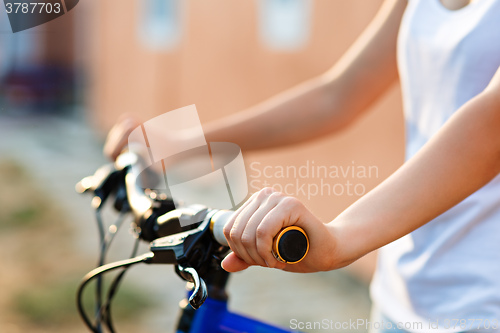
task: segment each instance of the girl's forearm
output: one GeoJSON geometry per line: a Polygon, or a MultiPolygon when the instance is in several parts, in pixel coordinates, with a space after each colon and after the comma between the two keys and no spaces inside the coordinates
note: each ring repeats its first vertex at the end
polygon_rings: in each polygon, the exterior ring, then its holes
{"type": "Polygon", "coordinates": [[[500,171],[500,84],[494,84],[491,88],[485,91],[462,107],[428,143],[417,154],[386,180],[347,209],[328,225],[336,235],[345,261],[350,262],[413,231],[454,206],[494,178],[500,171]]]}
{"type": "Polygon", "coordinates": [[[317,137],[321,129],[326,122],[330,123],[335,116],[340,126],[340,116],[335,114],[335,109],[340,110],[334,106],[334,100],[328,93],[328,86],[332,84],[325,76],[319,76],[303,83],[251,108],[203,126],[207,141],[228,141],[238,144],[244,151],[277,147],[296,143],[317,137]]]}
{"type": "Polygon", "coordinates": [[[343,129],[380,98],[397,79],[396,50],[397,37],[400,23],[407,1],[403,0],[386,0],[374,19],[357,40],[337,63],[327,72],[247,110],[204,126],[204,131],[208,141],[228,141],[236,143],[245,150],[271,148],[298,143],[317,138],[343,129]]]}

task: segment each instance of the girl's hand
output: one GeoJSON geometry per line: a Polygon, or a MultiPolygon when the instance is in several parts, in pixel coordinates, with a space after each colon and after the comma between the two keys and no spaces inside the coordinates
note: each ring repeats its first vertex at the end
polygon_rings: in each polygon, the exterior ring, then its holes
{"type": "Polygon", "coordinates": [[[252,265],[275,268],[297,272],[308,272],[325,271],[335,268],[335,259],[337,251],[335,237],[332,229],[318,219],[297,199],[275,191],[271,188],[265,188],[256,193],[235,212],[224,228],[224,234],[233,252],[228,255],[222,262],[222,267],[229,272],[241,271],[252,265]],[[273,239],[281,229],[290,226],[297,226],[302,228],[308,236],[310,244],[309,252],[301,262],[291,265],[280,262],[272,255],[271,251],[273,239]]]}
{"type": "Polygon", "coordinates": [[[129,115],[125,115],[120,118],[118,122],[114,125],[108,134],[103,150],[105,156],[114,161],[127,145],[128,143],[128,138],[130,134],[136,127],[140,125],[139,121],[135,118],[129,115]]]}

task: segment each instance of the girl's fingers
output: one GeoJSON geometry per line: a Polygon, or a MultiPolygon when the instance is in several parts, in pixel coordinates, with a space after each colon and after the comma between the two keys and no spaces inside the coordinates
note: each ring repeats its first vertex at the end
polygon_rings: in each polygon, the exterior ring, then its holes
{"type": "MultiPolygon", "coordinates": [[[[272,193],[265,198],[264,198],[260,206],[252,215],[249,219],[241,236],[241,243],[245,248],[247,252],[256,264],[266,267],[273,267],[275,262],[271,261],[272,257],[271,253],[272,241],[272,236],[270,242],[262,246],[268,249],[269,256],[266,258],[260,255],[257,242],[256,233],[263,221],[263,220],[269,213],[279,202],[279,197],[276,193],[272,193]]],[[[267,223],[277,223],[281,224],[281,221],[270,221],[267,223]]]]}
{"type": "Polygon", "coordinates": [[[231,220],[232,224],[230,225],[226,225],[224,229],[224,233],[228,242],[230,247],[236,255],[250,265],[256,264],[248,253],[246,247],[241,241],[241,237],[250,218],[260,206],[263,200],[272,190],[268,189],[264,189],[252,195],[252,196],[233,216],[231,220]]]}
{"type": "MultiPolygon", "coordinates": [[[[224,228],[224,233],[233,252],[225,258],[223,268],[230,272],[242,270],[251,265],[258,265],[286,270],[287,265],[277,260],[272,253],[273,238],[286,226],[298,225],[304,228],[305,216],[311,221],[317,220],[296,198],[286,196],[271,189],[264,189],[254,194],[240,209],[238,209],[224,228]]],[[[321,235],[322,239],[328,235],[321,235]]],[[[319,219],[317,222],[323,226],[319,219]]]]}
{"type": "Polygon", "coordinates": [[[241,238],[245,229],[247,223],[250,218],[259,207],[257,202],[254,201],[238,214],[232,227],[230,233],[230,241],[228,241],[231,248],[236,255],[250,265],[255,264],[252,258],[247,251],[245,245],[241,242],[241,238]]]}
{"type": "Polygon", "coordinates": [[[241,271],[251,266],[237,256],[236,254],[232,252],[227,255],[222,262],[221,265],[223,269],[231,273],[241,271]]]}
{"type": "Polygon", "coordinates": [[[128,143],[128,137],[134,128],[139,127],[139,122],[135,118],[128,116],[123,116],[116,125],[115,124],[108,134],[103,150],[105,155],[112,160],[115,160],[120,153],[128,143]]]}
{"type": "Polygon", "coordinates": [[[274,237],[279,233],[281,229],[285,227],[288,220],[288,215],[289,213],[280,201],[280,202],[271,209],[262,220],[255,232],[256,240],[256,247],[259,256],[265,260],[268,264],[268,267],[282,269],[286,266],[286,264],[278,261],[273,255],[271,250],[274,237]]]}
{"type": "MultiPolygon", "coordinates": [[[[248,252],[247,246],[242,243],[242,237],[250,219],[254,213],[258,210],[269,194],[273,192],[272,189],[264,189],[255,193],[251,197],[243,206],[238,209],[225,226],[223,231],[230,247],[237,257],[251,265],[256,264],[266,266],[265,262],[256,258],[254,259],[248,252]]],[[[257,253],[256,250],[251,250],[255,257],[257,253]]],[[[248,239],[245,239],[246,244],[248,244],[248,239]]]]}

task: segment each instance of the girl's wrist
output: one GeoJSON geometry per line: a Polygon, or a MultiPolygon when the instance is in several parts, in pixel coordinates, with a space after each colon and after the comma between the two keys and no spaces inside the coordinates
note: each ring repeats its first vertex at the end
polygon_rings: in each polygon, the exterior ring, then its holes
{"type": "Polygon", "coordinates": [[[332,241],[335,245],[335,251],[334,256],[331,261],[331,269],[338,269],[349,265],[366,254],[360,246],[360,238],[363,237],[354,230],[353,225],[341,220],[341,217],[338,217],[326,225],[332,237],[332,241]]]}

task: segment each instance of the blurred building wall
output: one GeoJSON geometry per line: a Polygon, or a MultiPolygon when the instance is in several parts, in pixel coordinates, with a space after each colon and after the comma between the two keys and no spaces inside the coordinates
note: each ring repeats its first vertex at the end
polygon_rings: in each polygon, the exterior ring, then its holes
{"type": "MultiPolygon", "coordinates": [[[[308,36],[302,48],[286,50],[273,49],[258,34],[261,14],[258,0],[181,0],[177,19],[177,31],[172,33],[172,26],[162,26],[161,15],[168,18],[164,8],[158,7],[156,13],[161,17],[154,18],[155,9],[147,8],[150,0],[119,1],[102,1],[92,0],[88,5],[92,4],[93,19],[91,45],[92,54],[91,67],[90,103],[94,123],[105,132],[122,113],[132,113],[144,120],[185,105],[196,104],[202,124],[241,110],[328,69],[342,55],[373,17],[381,4],[382,0],[311,0],[311,15],[308,36]],[[143,27],[150,20],[158,19],[158,27],[143,27]],[[156,29],[164,32],[164,36],[151,35],[156,29]]],[[[346,182],[350,181],[352,185],[359,184],[367,191],[388,176],[403,160],[403,131],[399,88],[395,87],[373,110],[351,129],[333,137],[300,146],[245,156],[249,179],[254,181],[251,190],[255,190],[264,180],[279,187],[297,181],[290,178],[259,176],[265,167],[294,166],[298,169],[303,165],[314,166],[353,168],[371,168],[371,175],[364,177],[348,172],[342,177],[323,179],[333,184],[341,184],[345,190],[342,195],[296,191],[296,195],[325,222],[332,219],[360,195],[348,195],[346,182]]],[[[374,261],[371,257],[366,263],[353,267],[368,276],[374,261]]],[[[300,181],[321,186],[321,179],[310,174],[300,181]]]]}
{"type": "Polygon", "coordinates": [[[75,60],[75,16],[73,11],[51,21],[35,27],[15,33],[12,32],[6,11],[1,10],[0,18],[0,114],[4,112],[11,114],[42,113],[67,112],[75,101],[75,75],[78,70],[75,60]]]}
{"type": "Polygon", "coordinates": [[[74,62],[75,28],[75,17],[74,12],[69,12],[63,16],[39,26],[23,31],[16,33],[12,33],[8,18],[6,13],[3,10],[0,17],[0,38],[2,67],[12,65],[12,60],[20,60],[17,66],[30,66],[36,64],[41,64],[52,63],[71,68],[74,62]],[[16,57],[21,59],[11,59],[16,57]]]}

